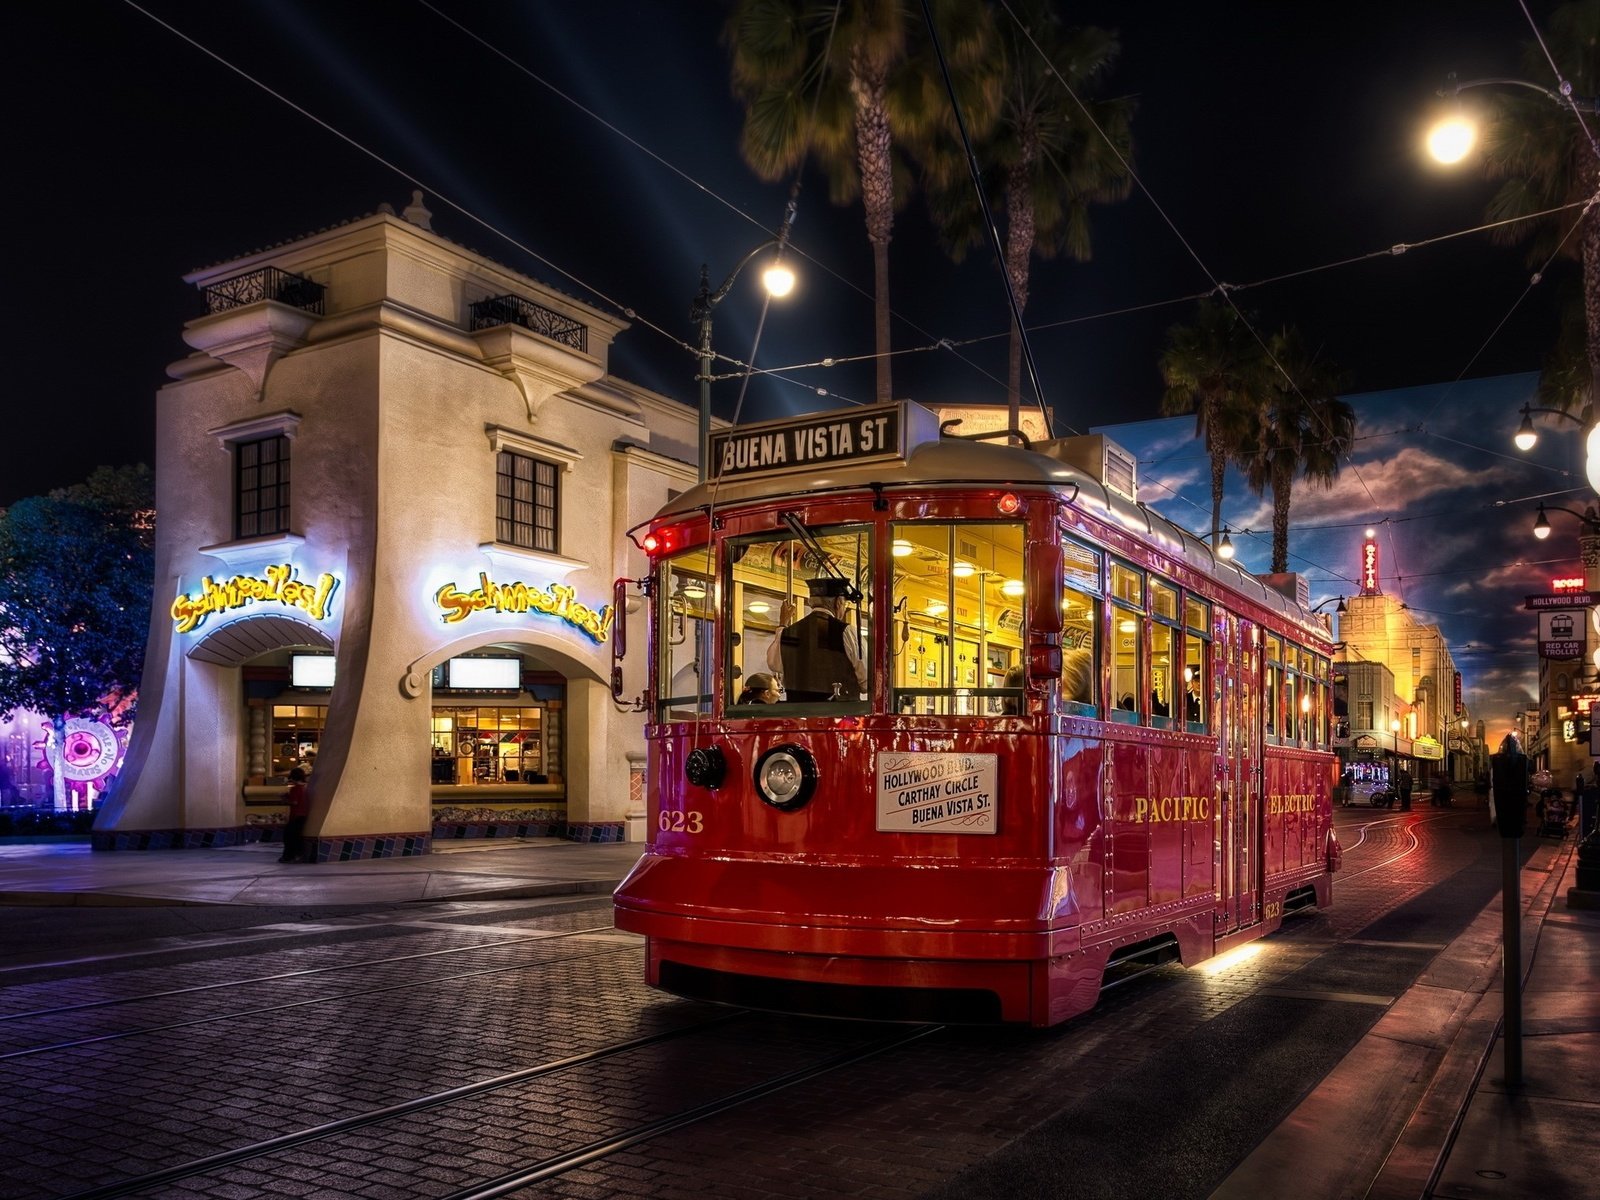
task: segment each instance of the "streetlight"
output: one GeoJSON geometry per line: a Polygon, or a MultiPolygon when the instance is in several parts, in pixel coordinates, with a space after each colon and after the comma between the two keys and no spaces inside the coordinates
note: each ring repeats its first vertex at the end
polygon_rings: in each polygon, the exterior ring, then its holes
{"type": "MultiPolygon", "coordinates": [[[[1222,531],[1220,541],[1216,544],[1215,551],[1216,556],[1225,560],[1231,560],[1235,554],[1235,550],[1229,534],[1229,527],[1225,525],[1222,531]]],[[[1195,535],[1199,541],[1205,542],[1216,536],[1216,530],[1207,533],[1195,535]]]]}
{"type": "MultiPolygon", "coordinates": [[[[1476,141],[1476,124],[1459,111],[1439,120],[1430,129],[1426,137],[1427,150],[1434,159],[1444,165],[1454,165],[1467,157],[1476,141]]],[[[1458,97],[1461,91],[1482,87],[1501,86],[1518,87],[1538,92],[1560,107],[1570,107],[1579,112],[1594,113],[1596,109],[1595,100],[1572,97],[1570,84],[1563,79],[1560,93],[1529,81],[1509,78],[1486,78],[1457,82],[1453,73],[1448,78],[1447,86],[1436,93],[1441,99],[1458,97]]]]}
{"type": "MultiPolygon", "coordinates": [[[[1584,534],[1591,537],[1600,532],[1600,517],[1593,506],[1586,509],[1584,513],[1579,513],[1574,510],[1558,506],[1550,506],[1551,510],[1574,516],[1585,524],[1584,534]]],[[[1539,503],[1532,534],[1539,540],[1547,539],[1551,531],[1551,526],[1548,520],[1546,505],[1539,503]]]]}
{"type": "Polygon", "coordinates": [[[1582,416],[1575,416],[1563,410],[1540,407],[1532,407],[1525,403],[1521,410],[1522,420],[1513,438],[1514,443],[1519,450],[1524,451],[1532,450],[1538,439],[1538,435],[1531,418],[1532,413],[1546,414],[1562,417],[1584,427],[1588,427],[1590,423],[1590,414],[1587,405],[1582,416]]]}
{"type": "Polygon", "coordinates": [[[698,351],[700,367],[699,376],[698,448],[699,480],[704,481],[708,472],[711,405],[710,392],[712,361],[712,318],[715,308],[726,296],[744,267],[765,251],[775,248],[776,253],[762,275],[763,284],[769,296],[781,298],[790,294],[795,284],[795,274],[781,261],[795,211],[791,203],[779,235],[758,245],[740,260],[715,292],[710,291],[708,266],[703,263],[698,291],[692,303],[691,319],[698,322],[700,338],[698,351]]]}

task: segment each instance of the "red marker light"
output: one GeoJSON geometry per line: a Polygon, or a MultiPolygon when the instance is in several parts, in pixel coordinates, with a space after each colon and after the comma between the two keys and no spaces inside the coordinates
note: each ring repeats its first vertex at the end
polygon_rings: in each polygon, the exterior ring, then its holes
{"type": "Polygon", "coordinates": [[[658,548],[659,544],[658,540],[654,534],[646,534],[642,540],[642,548],[648,554],[654,554],[658,548]]]}
{"type": "Polygon", "coordinates": [[[997,507],[1002,514],[1011,515],[1016,513],[1020,508],[1020,498],[1014,494],[1008,492],[1001,495],[997,502],[997,507]]]}

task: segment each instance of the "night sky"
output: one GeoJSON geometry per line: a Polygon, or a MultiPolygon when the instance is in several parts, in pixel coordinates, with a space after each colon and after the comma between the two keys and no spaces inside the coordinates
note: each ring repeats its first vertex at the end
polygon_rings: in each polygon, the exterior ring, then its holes
{"type": "MultiPolygon", "coordinates": [[[[10,14],[4,80],[10,112],[6,204],[12,289],[0,504],[79,480],[98,464],[152,461],[154,396],[202,305],[182,273],[371,212],[383,201],[401,209],[420,185],[438,232],[601,307],[634,309],[639,318],[613,349],[613,372],[693,404],[696,395],[689,306],[705,261],[714,285],[779,223],[789,182],[762,184],[738,157],[740,120],[719,35],[724,5],[672,0],[474,5],[438,0],[213,3],[195,0],[22,5],[10,14]],[[152,19],[158,17],[285,98],[276,98],[152,19]],[[335,128],[348,142],[290,107],[286,98],[335,128]]],[[[1444,78],[1521,75],[1517,49],[1531,31],[1516,0],[1299,5],[1278,3],[1106,3],[1063,6],[1073,20],[1119,29],[1124,57],[1105,90],[1137,97],[1135,165],[1146,192],[1095,213],[1093,262],[1036,262],[1028,318],[1047,398],[1064,432],[1157,415],[1163,335],[1216,280],[1236,284],[1310,272],[1238,293],[1266,330],[1291,321],[1349,373],[1352,392],[1366,393],[1537,371],[1550,340],[1557,296],[1576,276],[1563,265],[1519,304],[1530,274],[1524,253],[1475,234],[1327,270],[1310,269],[1475,228],[1492,188],[1471,167],[1448,173],[1424,163],[1417,144],[1444,78]]],[[[750,385],[743,421],[872,398],[871,363],[825,369],[799,365],[871,353],[871,262],[859,209],[830,207],[821,177],[805,175],[795,231],[801,286],[768,316],[757,365],[797,368],[750,385]]],[[[1003,402],[1005,299],[992,259],[976,251],[958,268],[940,253],[917,198],[899,214],[891,255],[897,397],[1003,402]]],[[[1483,505],[1540,494],[1579,508],[1578,481],[1476,467],[1440,448],[1438,469],[1483,479],[1483,505]]],[[[1462,388],[1446,401],[1468,437],[1493,455],[1506,451],[1505,388],[1462,388]]],[[[748,358],[759,309],[751,270],[716,311],[716,348],[748,358]]],[[[1404,489],[1349,496],[1352,523],[1404,516],[1404,489]]],[[[1532,506],[1505,520],[1518,539],[1474,551],[1488,570],[1520,561],[1532,506]]],[[[1454,613],[1423,581],[1453,564],[1408,561],[1418,606],[1454,613]]],[[[1298,563],[1331,595],[1348,564],[1298,563]]],[[[1203,489],[1163,510],[1195,527],[1203,489]]],[[[718,384],[717,413],[732,418],[738,385],[718,384]]],[[[1528,4],[1541,22],[1553,5],[1528,4]]]]}

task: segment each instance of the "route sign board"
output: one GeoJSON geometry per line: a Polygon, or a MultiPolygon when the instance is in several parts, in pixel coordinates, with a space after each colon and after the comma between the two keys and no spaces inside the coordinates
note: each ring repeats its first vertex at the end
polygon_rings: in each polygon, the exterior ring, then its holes
{"type": "Polygon", "coordinates": [[[1587,623],[1587,612],[1579,608],[1554,611],[1539,611],[1538,616],[1538,653],[1540,657],[1550,659],[1572,659],[1582,657],[1585,649],[1587,623]]]}

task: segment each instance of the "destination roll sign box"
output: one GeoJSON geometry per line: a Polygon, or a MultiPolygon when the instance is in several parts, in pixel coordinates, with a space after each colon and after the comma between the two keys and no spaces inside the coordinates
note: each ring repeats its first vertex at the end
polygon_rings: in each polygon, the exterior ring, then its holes
{"type": "Polygon", "coordinates": [[[710,435],[707,478],[725,480],[772,473],[904,458],[908,422],[902,404],[889,404],[779,420],[715,431],[710,435]]]}

